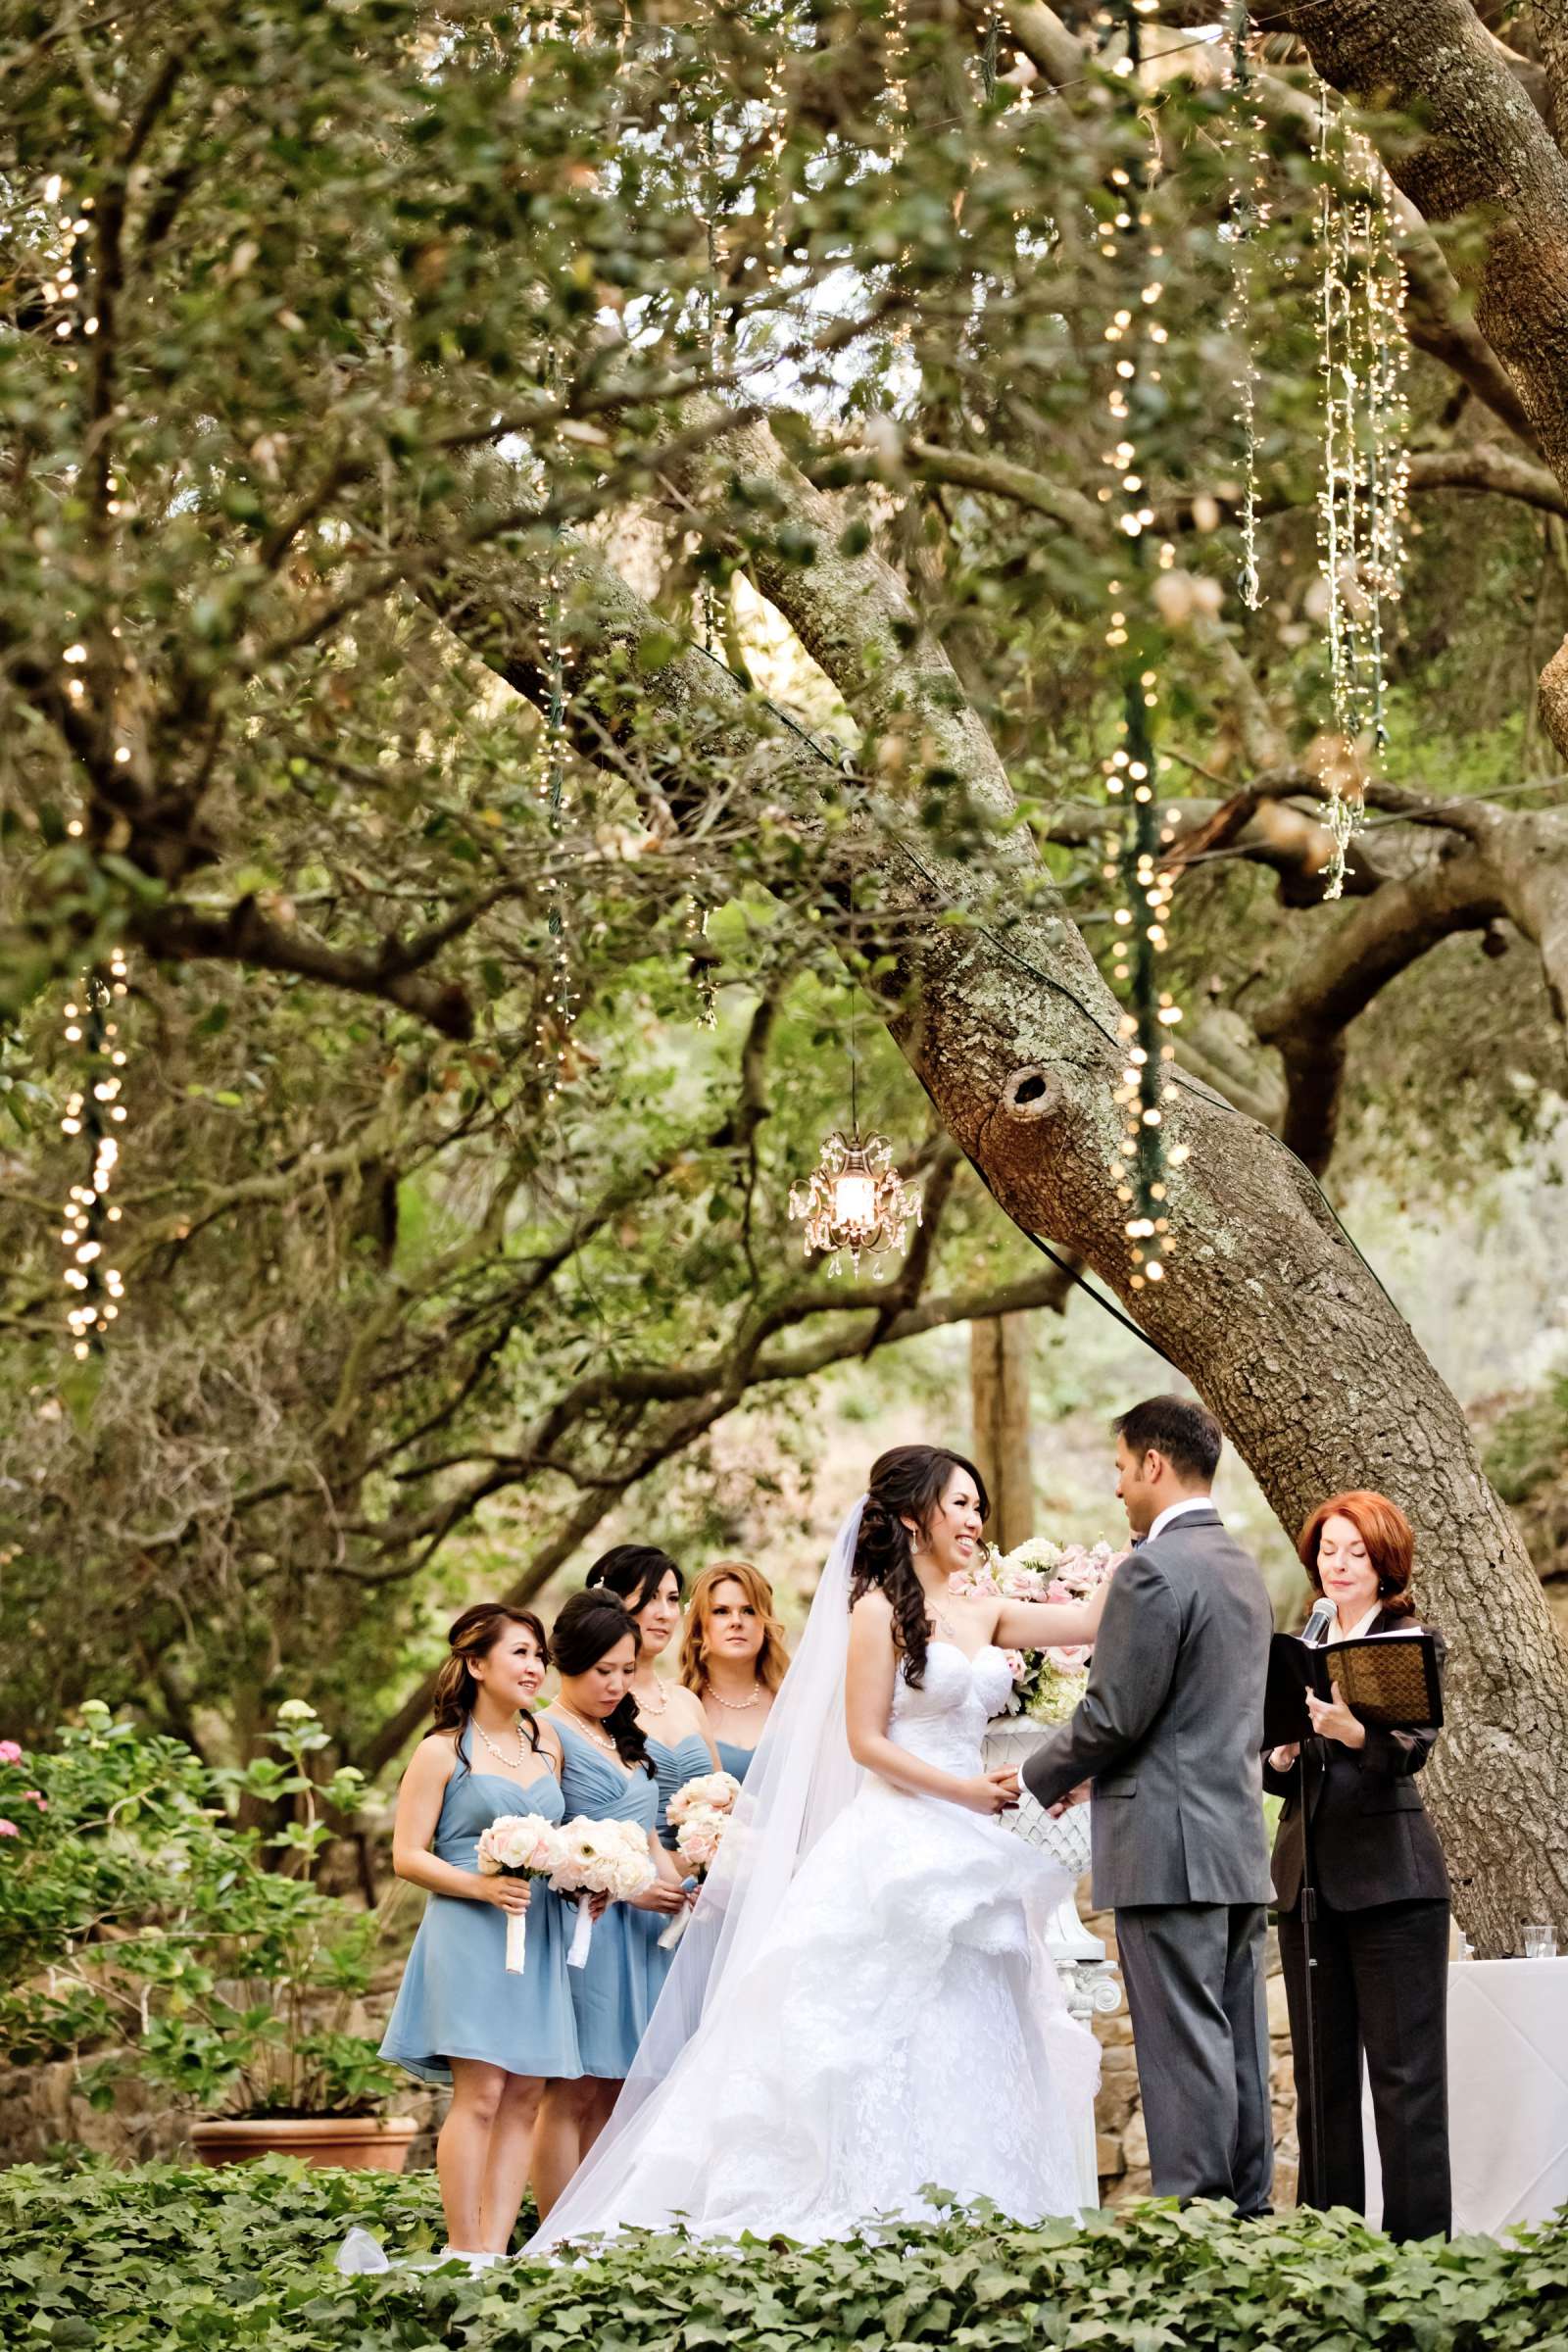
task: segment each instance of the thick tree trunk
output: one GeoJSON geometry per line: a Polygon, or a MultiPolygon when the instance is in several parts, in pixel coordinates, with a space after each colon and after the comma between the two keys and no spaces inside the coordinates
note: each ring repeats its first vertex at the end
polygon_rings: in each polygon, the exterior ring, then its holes
{"type": "Polygon", "coordinates": [[[970,1325],[971,1426],[974,1458],[988,1489],[991,1506],[987,1540],[1008,1552],[1034,1533],[1034,1491],[1031,1452],[1029,1318],[1009,1315],[970,1325]]]}
{"type": "MultiPolygon", "coordinates": [[[[1215,1410],[1289,1531],[1329,1492],[1381,1487],[1409,1510],[1419,1531],[1421,1605],[1451,1637],[1450,1712],[1428,1781],[1452,1862],[1458,1911],[1480,1952],[1507,1951],[1523,1919],[1552,1920],[1568,1941],[1568,1856],[1556,1830],[1568,1793],[1568,1661],[1514,1526],[1483,1476],[1464,1415],[1309,1177],[1273,1135],[1190,1079],[1173,1091],[1170,1135],[1190,1152],[1172,1186],[1169,1276],[1134,1295],[1113,1168],[1120,1132],[1118,1010],[1078,930],[1041,895],[1003,931],[994,913],[998,857],[967,863],[914,851],[889,830],[877,851],[888,933],[898,941],[900,1000],[889,1024],[944,1123],[1016,1225],[1079,1252],[1215,1410]]],[[[1004,773],[941,651],[924,638],[896,578],[874,556],[840,551],[841,514],[796,473],[764,431],[728,453],[733,469],[765,472],[782,516],[815,543],[808,565],[753,544],[738,553],[870,730],[910,746],[904,785],[916,806],[930,769],[944,770],[1002,827],[1013,808],[1004,773]]],[[[646,673],[638,741],[646,746],[648,701],[679,720],[685,744],[731,761],[766,797],[819,795],[828,772],[812,752],[768,726],[754,698],[692,649],[646,673]]],[[[450,580],[432,598],[468,644],[525,692],[538,693],[544,588],[525,571],[486,560],[469,588],[450,580]]],[[[586,548],[571,557],[576,591],[594,610],[573,619],[578,656],[664,633],[653,613],[586,548]]],[[[1029,867],[1022,835],[998,836],[1002,874],[1029,867]]],[[[700,485],[711,504],[723,481],[700,485]]]]}

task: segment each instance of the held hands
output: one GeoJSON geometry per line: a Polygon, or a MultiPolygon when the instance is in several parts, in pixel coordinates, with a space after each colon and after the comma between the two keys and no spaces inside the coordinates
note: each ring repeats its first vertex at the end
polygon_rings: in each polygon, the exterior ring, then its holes
{"type": "Polygon", "coordinates": [[[960,1783],[959,1802],[966,1808],[984,1815],[996,1816],[1015,1807],[1019,1797],[1019,1782],[1016,1770],[999,1768],[960,1783]]]}
{"type": "Polygon", "coordinates": [[[1366,1741],[1366,1728],[1353,1714],[1348,1705],[1338,1698],[1327,1702],[1318,1698],[1314,1692],[1306,1691],[1305,1700],[1313,1732],[1318,1735],[1338,1741],[1353,1751],[1363,1748],[1366,1741]]]}
{"type": "Polygon", "coordinates": [[[480,1877],[477,1889],[480,1897],[509,1914],[516,1915],[526,1913],[529,1907],[531,1894],[531,1881],[525,1877],[503,1875],[480,1877]]]}

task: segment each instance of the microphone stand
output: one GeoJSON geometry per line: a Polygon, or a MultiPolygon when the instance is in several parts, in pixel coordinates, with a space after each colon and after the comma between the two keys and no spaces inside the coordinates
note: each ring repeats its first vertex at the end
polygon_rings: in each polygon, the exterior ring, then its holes
{"type": "Polygon", "coordinates": [[[1298,2200],[1322,2211],[1325,2150],[1322,2073],[1320,2052],[1317,1970],[1314,1936],[1317,1914],[1317,1893],[1313,1870],[1311,1793],[1308,1754],[1317,1738],[1310,1733],[1301,1742],[1298,1758],[1302,1835],[1302,1876],[1300,1902],[1306,2011],[1305,2054],[1310,2133],[1304,2176],[1304,2197],[1298,2191],[1298,2200]]]}

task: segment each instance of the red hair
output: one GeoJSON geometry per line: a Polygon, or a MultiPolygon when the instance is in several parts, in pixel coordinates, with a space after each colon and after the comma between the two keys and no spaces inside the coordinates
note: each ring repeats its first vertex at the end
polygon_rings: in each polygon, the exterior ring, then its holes
{"type": "Polygon", "coordinates": [[[1332,1495],[1315,1509],[1302,1528],[1298,1544],[1298,1554],[1315,1591],[1321,1595],[1323,1590],[1317,1564],[1321,1537],[1328,1519],[1337,1515],[1349,1519],[1360,1535],[1378,1578],[1379,1598],[1385,1611],[1396,1615],[1413,1614],[1415,1603],[1409,1590],[1414,1558],[1415,1539],[1411,1524],[1396,1504],[1378,1492],[1359,1490],[1332,1495]]]}

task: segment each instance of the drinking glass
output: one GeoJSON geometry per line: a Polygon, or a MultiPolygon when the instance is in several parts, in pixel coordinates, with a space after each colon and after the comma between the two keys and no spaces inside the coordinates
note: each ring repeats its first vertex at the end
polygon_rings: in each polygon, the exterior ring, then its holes
{"type": "Polygon", "coordinates": [[[1528,1959],[1549,1959],[1556,1957],[1556,1940],[1553,1929],[1549,1926],[1534,1924],[1525,1926],[1523,1933],[1524,1957],[1528,1959]]]}

